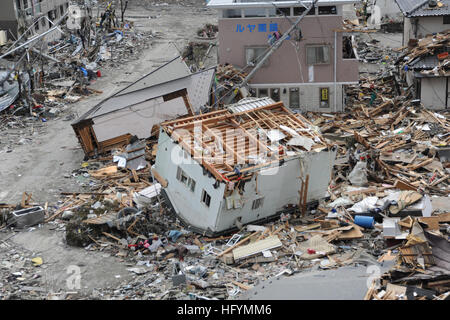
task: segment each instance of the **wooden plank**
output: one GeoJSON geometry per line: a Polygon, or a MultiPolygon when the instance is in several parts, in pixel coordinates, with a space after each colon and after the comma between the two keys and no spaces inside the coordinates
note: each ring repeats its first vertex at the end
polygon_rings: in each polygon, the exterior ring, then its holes
{"type": "Polygon", "coordinates": [[[162,177],[156,170],[152,168],[151,171],[154,177],[156,178],[163,188],[166,188],[168,184],[167,180],[162,177]]]}

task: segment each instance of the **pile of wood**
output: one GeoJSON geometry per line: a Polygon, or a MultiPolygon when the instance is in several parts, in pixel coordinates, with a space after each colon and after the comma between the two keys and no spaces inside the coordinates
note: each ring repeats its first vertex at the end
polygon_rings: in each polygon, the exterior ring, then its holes
{"type": "Polygon", "coordinates": [[[420,190],[433,195],[447,196],[450,192],[450,162],[444,154],[450,143],[450,129],[449,112],[434,112],[417,105],[403,95],[395,97],[395,92],[392,88],[393,79],[383,85],[388,88],[383,90],[381,81],[371,83],[363,83],[359,89],[354,89],[352,112],[332,115],[328,114],[309,113],[308,117],[313,123],[320,128],[323,135],[338,145],[338,160],[336,165],[334,187],[349,184],[346,176],[361,157],[367,164],[369,183],[375,185],[387,184],[400,185],[410,190],[420,190]],[[375,92],[376,98],[371,106],[367,95],[371,92],[375,92]]]}
{"type": "Polygon", "coordinates": [[[436,66],[431,70],[420,70],[426,68],[418,67],[420,68],[415,68],[423,74],[431,74],[437,76],[448,76],[449,74],[450,56],[447,48],[450,46],[450,31],[445,31],[447,32],[438,33],[434,35],[430,35],[419,40],[414,41],[410,41],[409,46],[401,48],[405,51],[395,63],[403,68],[402,69],[413,64],[415,62],[428,57],[436,57],[436,66]]]}

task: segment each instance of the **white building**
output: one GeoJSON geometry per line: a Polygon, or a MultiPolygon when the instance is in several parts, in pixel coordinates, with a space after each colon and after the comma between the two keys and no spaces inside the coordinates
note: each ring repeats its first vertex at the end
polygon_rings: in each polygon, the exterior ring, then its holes
{"type": "Polygon", "coordinates": [[[156,160],[152,173],[164,188],[162,193],[169,201],[178,217],[193,230],[211,236],[227,232],[246,224],[265,220],[272,217],[278,217],[283,212],[292,212],[298,207],[303,207],[326,196],[336,151],[325,143],[323,139],[310,122],[299,115],[294,114],[284,106],[282,102],[272,104],[268,98],[260,98],[223,110],[161,123],[156,160]]]}
{"type": "Polygon", "coordinates": [[[420,39],[432,34],[450,29],[450,0],[442,0],[438,1],[434,0],[395,0],[401,11],[404,17],[404,24],[403,45],[406,46],[411,39],[420,39]]]}

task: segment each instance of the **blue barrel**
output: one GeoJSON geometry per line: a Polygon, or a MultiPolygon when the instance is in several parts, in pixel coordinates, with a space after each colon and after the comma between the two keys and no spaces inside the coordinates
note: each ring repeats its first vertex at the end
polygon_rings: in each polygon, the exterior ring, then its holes
{"type": "Polygon", "coordinates": [[[354,223],[358,225],[359,226],[366,228],[373,228],[374,226],[374,218],[369,216],[364,216],[356,215],[354,218],[354,223]]]}

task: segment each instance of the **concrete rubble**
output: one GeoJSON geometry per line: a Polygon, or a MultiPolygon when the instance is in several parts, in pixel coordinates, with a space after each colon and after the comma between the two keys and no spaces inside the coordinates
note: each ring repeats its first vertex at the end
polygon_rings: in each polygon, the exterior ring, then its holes
{"type": "MultiPolygon", "coordinates": [[[[92,149],[64,178],[79,186],[76,191],[65,189],[57,191],[60,200],[53,204],[45,199],[34,199],[30,192],[24,192],[20,203],[0,202],[0,299],[100,299],[122,300],[327,299],[404,300],[448,300],[450,296],[450,120],[450,111],[427,110],[416,98],[412,88],[405,83],[404,73],[415,59],[432,54],[434,49],[447,44],[449,33],[443,33],[419,40],[416,46],[396,51],[384,48],[375,40],[368,42],[361,38],[356,41],[360,64],[384,64],[381,71],[361,74],[359,84],[347,86],[346,110],[342,113],[290,112],[290,127],[271,128],[264,141],[273,140],[288,151],[315,152],[313,144],[320,142],[320,147],[337,150],[326,195],[313,203],[307,203],[308,178],[301,183],[300,202],[286,204],[286,210],[263,222],[237,223],[234,231],[213,237],[200,232],[174,214],[170,199],[166,196],[167,182],[155,169],[161,132],[150,127],[144,139],[131,134],[124,140],[100,151],[92,149]],[[127,278],[117,274],[115,285],[94,288],[88,292],[80,290],[55,290],[45,284],[44,271],[51,263],[35,252],[14,246],[10,241],[17,233],[27,233],[48,228],[61,235],[65,246],[82,250],[87,254],[111,258],[127,270],[127,278]],[[292,122],[313,138],[303,138],[291,127],[292,122]],[[34,216],[30,219],[18,218],[26,213],[34,216]],[[374,267],[378,277],[369,277],[374,267]]],[[[35,136],[46,130],[43,122],[60,117],[68,123],[79,116],[70,104],[100,91],[89,87],[102,72],[137,60],[150,39],[161,39],[157,32],[139,32],[130,21],[109,29],[100,28],[103,20],[92,24],[89,35],[94,35],[96,44],[85,48],[81,37],[68,34],[57,43],[50,44],[49,54],[60,62],[50,61],[31,94],[21,96],[0,115],[0,152],[10,153],[18,145],[32,144],[35,136]]],[[[187,111],[157,125],[163,128],[187,125],[199,118],[227,120],[225,98],[243,82],[248,74],[230,65],[217,65],[209,105],[190,107],[188,92],[175,97],[185,102],[187,111]]],[[[180,54],[192,74],[209,68],[210,50],[215,46],[218,29],[214,24],[202,25],[180,54]]],[[[437,68],[420,72],[446,74],[447,55],[437,68]]],[[[370,29],[355,22],[347,22],[344,27],[362,32],[370,29]]],[[[167,102],[180,87],[163,93],[157,98],[167,102]]],[[[227,177],[241,177],[240,169],[232,167],[227,177]]],[[[208,149],[206,144],[221,139],[211,139],[191,148],[208,149]]],[[[241,89],[233,103],[249,94],[241,89]]],[[[275,113],[260,122],[275,122],[275,113]]],[[[246,122],[236,117],[233,127],[246,122]]],[[[243,117],[250,109],[235,113],[243,117]]],[[[174,138],[181,146],[183,140],[174,138]]],[[[226,194],[232,198],[228,188],[226,194]]]]}

